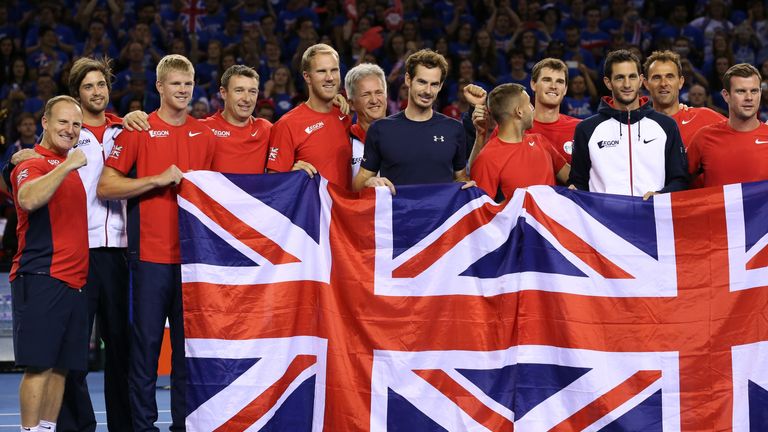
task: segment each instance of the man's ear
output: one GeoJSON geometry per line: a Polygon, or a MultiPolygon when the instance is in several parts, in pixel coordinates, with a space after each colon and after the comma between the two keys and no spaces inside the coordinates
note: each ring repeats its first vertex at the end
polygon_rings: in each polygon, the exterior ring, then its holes
{"type": "Polygon", "coordinates": [[[612,91],[612,87],[610,79],[607,77],[603,77],[603,81],[605,86],[606,86],[609,91],[612,91]]]}

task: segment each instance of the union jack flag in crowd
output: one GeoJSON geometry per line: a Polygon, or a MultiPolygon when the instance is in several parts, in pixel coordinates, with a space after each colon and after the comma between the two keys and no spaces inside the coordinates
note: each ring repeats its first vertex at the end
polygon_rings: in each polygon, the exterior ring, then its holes
{"type": "Polygon", "coordinates": [[[393,197],[385,187],[356,195],[298,173],[251,176],[196,172],[186,174],[179,195],[187,363],[189,372],[187,429],[191,430],[382,431],[589,431],[768,430],[768,327],[763,311],[768,310],[768,204],[764,203],[768,185],[760,183],[655,196],[652,201],[544,187],[521,189],[502,207],[475,189],[461,190],[459,185],[404,186],[393,197]]]}
{"type": "Polygon", "coordinates": [[[179,17],[182,23],[189,34],[198,33],[203,27],[202,17],[206,17],[207,13],[204,0],[185,0],[184,5],[180,12],[179,17]]]}

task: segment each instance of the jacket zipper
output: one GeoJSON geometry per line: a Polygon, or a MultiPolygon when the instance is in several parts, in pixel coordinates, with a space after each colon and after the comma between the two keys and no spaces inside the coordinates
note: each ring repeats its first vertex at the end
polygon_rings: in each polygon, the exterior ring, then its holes
{"type": "MultiPolygon", "coordinates": [[[[106,203],[106,212],[104,228],[105,240],[105,247],[109,247],[108,230],[109,211],[110,209],[109,200],[106,203]]],[[[99,143],[101,147],[102,153],[103,164],[105,165],[106,161],[106,156],[104,147],[103,143],[99,143]]],[[[105,134],[107,132],[105,129],[105,134]]]]}
{"type": "Polygon", "coordinates": [[[631,128],[631,110],[628,110],[628,120],[627,124],[628,128],[628,133],[629,155],[629,160],[630,192],[630,196],[634,196],[633,178],[632,149],[632,144],[631,135],[632,137],[631,128]]]}

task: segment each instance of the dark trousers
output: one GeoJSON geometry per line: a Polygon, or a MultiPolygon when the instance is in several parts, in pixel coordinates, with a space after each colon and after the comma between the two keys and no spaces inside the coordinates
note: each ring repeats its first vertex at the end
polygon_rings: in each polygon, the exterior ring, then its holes
{"type": "MultiPolygon", "coordinates": [[[[111,431],[132,431],[131,416],[128,395],[128,360],[129,356],[128,317],[128,269],[124,248],[95,248],[89,250],[89,272],[86,285],[83,289],[88,297],[89,337],[93,327],[94,315],[98,316],[98,323],[105,350],[104,389],[108,428],[111,431]]],[[[64,432],[94,431],[97,427],[86,379],[87,372],[70,371],[67,377],[63,401],[57,424],[57,430],[64,432]]]]}
{"type": "Polygon", "coordinates": [[[158,362],[166,319],[169,321],[172,352],[171,393],[171,409],[172,423],[170,431],[185,431],[186,403],[185,395],[186,387],[186,377],[180,264],[160,264],[141,261],[130,261],[131,280],[130,338],[131,342],[129,376],[130,398],[134,431],[160,431],[154,424],[157,419],[157,406],[155,398],[158,362]]]}

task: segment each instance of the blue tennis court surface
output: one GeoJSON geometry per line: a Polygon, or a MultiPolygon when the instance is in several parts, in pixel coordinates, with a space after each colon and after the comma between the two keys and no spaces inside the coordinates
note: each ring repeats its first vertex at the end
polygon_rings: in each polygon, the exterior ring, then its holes
{"type": "MultiPolygon", "coordinates": [[[[10,373],[0,373],[0,432],[11,431],[19,431],[20,421],[18,399],[18,389],[22,374],[9,372],[10,373]]],[[[98,426],[96,430],[100,432],[107,432],[103,385],[103,372],[90,372],[87,378],[92,401],[98,426]]],[[[170,412],[170,391],[168,387],[170,380],[168,376],[160,376],[158,380],[158,385],[156,396],[159,411],[157,425],[161,430],[168,430],[171,421],[170,412]]]]}

